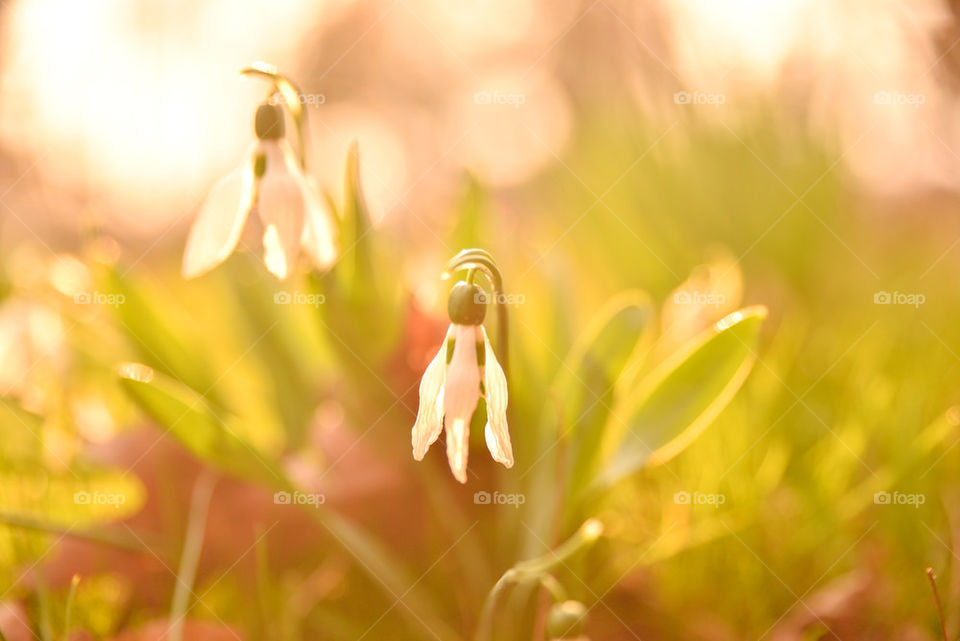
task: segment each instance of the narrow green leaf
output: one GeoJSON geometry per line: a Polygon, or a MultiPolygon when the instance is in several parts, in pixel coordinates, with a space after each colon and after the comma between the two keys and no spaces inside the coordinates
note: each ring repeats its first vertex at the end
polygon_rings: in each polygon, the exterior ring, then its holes
{"type": "Polygon", "coordinates": [[[475,175],[468,173],[465,178],[464,192],[456,208],[456,224],[450,236],[449,246],[455,248],[484,246],[487,236],[488,221],[490,217],[490,196],[488,191],[475,175]]]}
{"type": "Polygon", "coordinates": [[[326,297],[325,304],[320,306],[322,329],[330,338],[329,344],[338,355],[356,385],[379,392],[384,388],[374,370],[394,351],[404,308],[399,296],[399,280],[389,270],[379,274],[373,264],[391,264],[391,259],[379,254],[374,238],[369,211],[361,184],[358,146],[354,142],[348,151],[345,174],[343,216],[340,242],[341,255],[332,271],[323,274],[311,273],[311,289],[326,297]]]}
{"type": "Polygon", "coordinates": [[[690,445],[729,402],[746,378],[755,360],[755,351],[761,326],[768,313],[765,307],[758,306],[741,310],[728,316],[683,347],[632,388],[617,391],[618,401],[607,423],[611,455],[597,482],[602,485],[611,485],[649,464],[662,464],[690,445]]]}
{"type": "Polygon", "coordinates": [[[170,619],[172,623],[167,635],[170,641],[182,641],[184,622],[187,615],[190,599],[193,594],[193,587],[202,550],[210,504],[217,478],[211,471],[205,469],[197,479],[193,489],[183,548],[177,573],[177,580],[171,607],[170,619]]]}
{"type": "MultiPolygon", "coordinates": [[[[108,267],[104,274],[103,283],[106,290],[121,297],[116,310],[122,329],[129,337],[131,344],[138,354],[138,358],[151,367],[184,382],[194,389],[210,390],[215,379],[206,365],[206,359],[197,356],[203,352],[195,338],[176,328],[170,323],[171,310],[160,310],[151,300],[151,295],[131,278],[112,267],[108,267]]],[[[207,397],[214,396],[208,391],[207,397]]]]}
{"type": "MultiPolygon", "coordinates": [[[[608,301],[595,315],[578,339],[565,360],[551,388],[554,404],[561,415],[555,419],[562,434],[569,432],[571,460],[570,481],[576,486],[593,469],[601,442],[603,431],[613,400],[613,393],[617,381],[627,364],[643,345],[651,327],[652,306],[648,296],[642,291],[627,291],[608,301]]],[[[556,413],[547,411],[546,416],[556,413]]]]}
{"type": "MultiPolygon", "coordinates": [[[[144,410],[198,457],[225,472],[246,480],[262,483],[276,490],[295,491],[295,485],[275,462],[255,450],[243,436],[243,430],[232,417],[218,416],[200,396],[185,386],[141,364],[130,363],[119,366],[119,374],[122,387],[144,410]]],[[[335,541],[359,561],[359,566],[370,575],[374,585],[383,588],[389,599],[404,593],[405,612],[410,616],[411,625],[422,626],[425,621],[429,629],[437,630],[442,639],[454,641],[461,638],[432,614],[433,608],[423,591],[411,589],[415,583],[378,540],[361,528],[331,510],[306,506],[307,512],[330,531],[335,541]]]]}
{"type": "Polygon", "coordinates": [[[342,240],[343,250],[346,254],[342,260],[343,265],[350,267],[345,275],[348,281],[348,289],[356,294],[357,289],[370,286],[374,280],[374,274],[372,252],[372,238],[370,232],[372,225],[369,211],[361,183],[360,170],[359,149],[357,143],[353,141],[348,151],[345,173],[344,196],[344,232],[342,240]]]}
{"type": "Polygon", "coordinates": [[[64,617],[63,630],[64,639],[69,639],[73,605],[77,587],[80,581],[80,575],[74,574],[71,580],[64,617]]]}
{"type": "Polygon", "coordinates": [[[266,454],[258,451],[245,436],[247,429],[234,417],[225,415],[224,411],[215,411],[203,397],[188,387],[142,364],[128,363],[119,367],[121,386],[138,405],[198,458],[234,476],[285,489],[289,487],[282,473],[266,454]]]}
{"type": "Polygon", "coordinates": [[[532,554],[555,526],[557,510],[563,511],[565,521],[580,518],[578,507],[583,494],[596,474],[608,415],[613,402],[615,387],[626,365],[633,362],[651,333],[653,310],[648,296],[643,291],[629,290],[615,296],[600,308],[575,341],[552,383],[542,417],[537,450],[555,455],[538,462],[531,476],[527,492],[530,496],[524,519],[529,531],[522,554],[532,554]],[[565,473],[558,471],[562,464],[557,458],[564,450],[567,461],[565,473]],[[559,437],[564,439],[565,447],[554,447],[559,437]],[[564,478],[565,485],[558,486],[557,478],[564,478]]]}

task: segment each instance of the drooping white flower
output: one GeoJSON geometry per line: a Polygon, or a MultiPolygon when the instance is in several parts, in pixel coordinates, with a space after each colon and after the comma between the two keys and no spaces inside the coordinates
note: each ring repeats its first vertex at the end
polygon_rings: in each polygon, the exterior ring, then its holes
{"type": "Polygon", "coordinates": [[[192,278],[203,274],[226,260],[239,244],[252,212],[257,213],[262,231],[262,253],[264,264],[273,275],[282,280],[290,276],[301,248],[318,269],[327,269],[335,262],[337,255],[336,226],[332,214],[310,179],[303,173],[289,145],[283,138],[283,114],[278,105],[264,104],[257,110],[256,125],[257,141],[241,166],[216,183],[203,204],[190,232],[183,258],[182,273],[185,278],[192,278]]]}
{"type": "Polygon", "coordinates": [[[451,293],[449,306],[451,321],[444,343],[425,371],[420,386],[418,415],[412,431],[413,456],[417,461],[422,460],[430,446],[445,427],[448,462],[455,479],[466,484],[470,423],[480,397],[485,397],[487,416],[485,440],[493,458],[508,468],[513,466],[513,454],[506,418],[507,398],[507,382],[482,325],[485,307],[481,290],[475,285],[462,282],[456,285],[451,293]]]}

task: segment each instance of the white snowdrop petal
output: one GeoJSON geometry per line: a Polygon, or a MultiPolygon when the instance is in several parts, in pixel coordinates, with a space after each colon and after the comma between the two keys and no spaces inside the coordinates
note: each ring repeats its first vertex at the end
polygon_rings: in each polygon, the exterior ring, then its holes
{"type": "MultiPolygon", "coordinates": [[[[411,433],[413,450],[413,455],[416,460],[422,460],[430,446],[438,438],[443,426],[442,403],[444,380],[446,372],[446,362],[447,340],[445,339],[437,354],[429,364],[422,377],[419,389],[419,404],[417,417],[411,433]]],[[[452,327],[447,336],[452,333],[452,327]]]]}
{"type": "Polygon", "coordinates": [[[448,462],[455,477],[462,483],[466,482],[470,422],[479,400],[480,388],[480,375],[476,355],[477,327],[454,325],[455,333],[455,344],[452,358],[448,367],[444,389],[444,417],[447,441],[448,462]]]}
{"type": "Polygon", "coordinates": [[[264,262],[268,270],[278,278],[282,280],[286,278],[289,272],[289,261],[291,257],[291,253],[286,250],[277,227],[273,225],[268,225],[264,231],[263,238],[264,262]]]}
{"type": "Polygon", "coordinates": [[[508,401],[508,390],[506,378],[502,368],[498,362],[485,331],[481,328],[485,349],[485,381],[487,416],[488,421],[485,428],[485,439],[489,450],[493,458],[508,468],[512,467],[514,462],[511,443],[506,416],[508,401]]]}
{"type": "Polygon", "coordinates": [[[183,256],[182,273],[185,278],[194,278],[219,265],[234,251],[239,241],[252,204],[253,192],[253,167],[245,166],[231,172],[213,186],[204,202],[190,231],[183,256]]]}
{"type": "Polygon", "coordinates": [[[301,240],[302,247],[318,269],[323,270],[329,269],[335,262],[338,254],[337,227],[335,217],[327,202],[313,182],[308,178],[301,176],[304,184],[302,189],[306,197],[305,218],[301,240]]]}
{"type": "Polygon", "coordinates": [[[467,483],[467,468],[469,437],[469,420],[458,417],[452,419],[448,417],[446,429],[447,453],[449,466],[455,478],[461,483],[467,483]]]}
{"type": "Polygon", "coordinates": [[[278,143],[261,141],[260,149],[266,156],[266,171],[259,184],[257,210],[264,229],[263,240],[264,262],[268,270],[282,281],[290,274],[298,254],[303,231],[305,212],[305,196],[303,190],[303,182],[292,173],[296,168],[289,165],[287,155],[278,143]]]}
{"type": "Polygon", "coordinates": [[[489,422],[487,422],[485,426],[484,435],[486,444],[494,459],[499,461],[502,451],[489,422]]]}

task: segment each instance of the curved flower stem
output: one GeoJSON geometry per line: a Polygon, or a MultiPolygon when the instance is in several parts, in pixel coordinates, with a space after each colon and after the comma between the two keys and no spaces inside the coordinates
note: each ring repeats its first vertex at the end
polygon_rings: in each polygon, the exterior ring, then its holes
{"type": "Polygon", "coordinates": [[[561,603],[567,600],[567,595],[566,591],[560,582],[551,574],[545,574],[540,579],[541,586],[549,592],[552,598],[555,603],[561,603]]]}
{"type": "Polygon", "coordinates": [[[508,321],[506,308],[503,303],[497,303],[498,319],[498,339],[501,346],[500,362],[505,375],[508,373],[508,321]]]}
{"type": "Polygon", "coordinates": [[[297,133],[298,153],[301,169],[306,170],[307,162],[308,118],[301,101],[302,92],[299,86],[287,76],[279,73],[276,67],[268,63],[258,61],[240,71],[241,75],[258,77],[272,83],[271,96],[278,91],[284,99],[284,103],[294,122],[297,133]]]}
{"type": "Polygon", "coordinates": [[[506,301],[503,289],[502,275],[491,254],[484,250],[476,248],[462,250],[448,262],[443,274],[443,278],[449,278],[455,271],[468,270],[468,277],[471,283],[478,272],[486,277],[493,291],[497,314],[498,338],[497,355],[505,374],[508,373],[509,337],[508,314],[505,303],[506,301]]]}
{"type": "Polygon", "coordinates": [[[556,582],[548,573],[554,569],[575,553],[596,541],[603,534],[603,524],[598,519],[592,518],[584,522],[574,535],[555,549],[539,557],[518,563],[504,573],[489,592],[484,604],[475,637],[476,641],[486,641],[492,638],[492,621],[498,599],[512,585],[530,582],[539,582],[549,589],[553,595],[557,594],[551,587],[551,579],[556,582]]]}

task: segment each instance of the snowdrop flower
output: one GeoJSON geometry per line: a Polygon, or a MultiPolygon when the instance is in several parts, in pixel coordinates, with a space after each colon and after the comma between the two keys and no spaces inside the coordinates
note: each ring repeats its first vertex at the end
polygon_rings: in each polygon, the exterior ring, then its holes
{"type": "Polygon", "coordinates": [[[256,113],[255,128],[257,139],[243,165],[222,179],[212,188],[191,229],[183,259],[182,271],[184,278],[192,278],[203,274],[226,260],[239,244],[246,228],[256,223],[250,220],[251,213],[256,212],[263,260],[268,271],[281,280],[289,277],[301,248],[319,270],[328,268],[337,260],[336,229],[332,215],[310,180],[303,172],[290,146],[284,139],[284,114],[281,106],[267,102],[260,105],[256,113]]]}
{"type": "Polygon", "coordinates": [[[508,468],[513,466],[513,453],[506,418],[507,400],[507,384],[504,372],[498,362],[482,324],[485,316],[487,295],[476,284],[460,281],[452,289],[448,302],[448,311],[451,323],[442,346],[425,371],[419,389],[419,410],[412,434],[413,457],[420,461],[445,427],[448,463],[455,478],[462,483],[466,483],[470,423],[480,397],[486,398],[487,422],[485,428],[485,440],[493,458],[508,468]]]}

